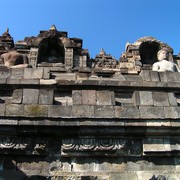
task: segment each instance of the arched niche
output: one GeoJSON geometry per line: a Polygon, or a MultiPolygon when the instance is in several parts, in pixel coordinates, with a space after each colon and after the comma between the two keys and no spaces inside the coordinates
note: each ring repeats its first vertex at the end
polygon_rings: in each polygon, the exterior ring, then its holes
{"type": "Polygon", "coordinates": [[[160,44],[156,42],[146,41],[147,42],[143,42],[140,46],[139,50],[142,64],[148,64],[152,65],[153,63],[157,62],[157,52],[158,52],[160,48],[160,44]]]}
{"type": "Polygon", "coordinates": [[[38,58],[37,62],[40,63],[44,62],[51,63],[63,63],[64,65],[64,59],[65,53],[64,46],[59,38],[54,38],[56,37],[50,38],[51,37],[47,38],[46,38],[41,41],[39,45],[38,54],[38,58]]]}

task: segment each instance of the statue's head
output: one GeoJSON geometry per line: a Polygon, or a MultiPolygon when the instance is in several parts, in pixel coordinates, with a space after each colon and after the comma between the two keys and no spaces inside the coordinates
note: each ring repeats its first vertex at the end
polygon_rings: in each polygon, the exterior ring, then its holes
{"type": "Polygon", "coordinates": [[[157,56],[157,57],[159,61],[164,60],[169,60],[169,53],[166,49],[162,49],[158,51],[157,56]]]}

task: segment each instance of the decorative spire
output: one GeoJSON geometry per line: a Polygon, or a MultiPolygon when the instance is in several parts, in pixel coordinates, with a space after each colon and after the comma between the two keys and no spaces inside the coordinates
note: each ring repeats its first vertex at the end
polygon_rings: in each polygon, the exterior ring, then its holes
{"type": "Polygon", "coordinates": [[[106,54],[103,48],[102,47],[99,54],[101,55],[105,55],[106,54]]]}
{"type": "Polygon", "coordinates": [[[6,33],[9,33],[9,28],[6,28],[6,33]]]}
{"type": "Polygon", "coordinates": [[[50,30],[58,31],[57,30],[55,24],[54,26],[53,24],[50,28],[50,30]]]}

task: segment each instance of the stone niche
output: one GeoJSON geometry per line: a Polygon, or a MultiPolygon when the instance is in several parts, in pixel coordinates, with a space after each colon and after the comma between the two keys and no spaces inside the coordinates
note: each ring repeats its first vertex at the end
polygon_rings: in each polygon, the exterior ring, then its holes
{"type": "Polygon", "coordinates": [[[139,39],[132,44],[128,43],[126,45],[126,51],[123,53],[122,54],[120,58],[120,66],[121,72],[127,73],[136,73],[140,72],[141,69],[151,70],[152,68],[152,64],[156,62],[157,62],[157,53],[160,49],[165,48],[169,51],[169,53],[173,54],[173,49],[167,44],[154,38],[155,37],[153,37],[146,36],[139,39]]]}

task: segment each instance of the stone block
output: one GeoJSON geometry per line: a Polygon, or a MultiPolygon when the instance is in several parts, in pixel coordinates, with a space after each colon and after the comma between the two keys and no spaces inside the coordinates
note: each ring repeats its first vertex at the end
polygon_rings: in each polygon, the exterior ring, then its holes
{"type": "Polygon", "coordinates": [[[137,119],[140,118],[140,112],[138,108],[136,107],[131,106],[133,107],[123,107],[117,106],[113,109],[115,109],[115,117],[118,118],[125,118],[129,119],[129,118],[133,119],[137,119]]]}
{"type": "Polygon", "coordinates": [[[0,104],[0,116],[4,116],[5,114],[5,105],[4,104],[0,104]]]}
{"type": "Polygon", "coordinates": [[[152,92],[153,102],[154,100],[154,106],[169,106],[168,94],[165,92],[152,92]]]}
{"type": "Polygon", "coordinates": [[[62,117],[69,118],[67,117],[72,117],[72,106],[67,106],[53,105],[49,105],[48,113],[48,117],[57,118],[62,117]]]}
{"type": "Polygon", "coordinates": [[[115,105],[115,98],[114,91],[110,91],[102,90],[101,91],[97,91],[97,105],[115,105]]]}
{"type": "Polygon", "coordinates": [[[48,106],[44,105],[25,105],[24,108],[24,112],[25,116],[30,117],[47,117],[48,113],[48,106]]]}
{"type": "Polygon", "coordinates": [[[142,77],[138,75],[124,75],[127,81],[135,81],[139,82],[143,81],[142,77]]]}
{"type": "Polygon", "coordinates": [[[9,78],[9,77],[11,74],[11,69],[9,69],[5,67],[1,68],[0,69],[0,79],[5,79],[9,78]]]}
{"type": "Polygon", "coordinates": [[[32,79],[32,73],[33,69],[31,68],[25,68],[24,70],[24,74],[23,79],[32,79]]]}
{"type": "Polygon", "coordinates": [[[161,82],[168,82],[167,79],[166,72],[157,72],[159,73],[159,77],[161,82]]]}
{"type": "Polygon", "coordinates": [[[24,105],[20,104],[22,105],[16,104],[7,104],[5,108],[5,115],[8,116],[12,116],[17,117],[25,115],[24,114],[24,105]]]}
{"type": "Polygon", "coordinates": [[[72,107],[73,117],[80,117],[93,118],[94,116],[94,106],[86,105],[75,105],[72,107]]]}
{"type": "Polygon", "coordinates": [[[111,180],[138,180],[138,177],[136,173],[134,172],[126,172],[122,173],[112,173],[110,177],[111,180]]]}
{"type": "Polygon", "coordinates": [[[104,106],[98,105],[96,106],[95,107],[95,118],[114,118],[115,114],[114,116],[114,110],[113,106],[106,106],[108,105],[104,106]]]}
{"type": "Polygon", "coordinates": [[[54,73],[56,77],[56,80],[76,80],[76,74],[74,73],[55,73],[57,74],[54,73]]]}
{"type": "Polygon", "coordinates": [[[73,105],[81,105],[82,103],[82,91],[80,90],[73,90],[72,93],[72,97],[73,105]]]}
{"type": "Polygon", "coordinates": [[[148,119],[163,119],[165,118],[165,114],[164,109],[163,107],[142,107],[138,108],[140,109],[140,114],[141,118],[148,119]]]}
{"type": "Polygon", "coordinates": [[[35,79],[42,79],[43,77],[43,68],[33,68],[32,71],[32,78],[35,79]]]}
{"type": "Polygon", "coordinates": [[[180,77],[178,72],[176,72],[166,71],[167,81],[170,82],[180,82],[180,77]]]}
{"type": "Polygon", "coordinates": [[[24,68],[12,68],[11,71],[11,76],[8,78],[13,79],[23,79],[24,73],[24,68]]]}
{"type": "Polygon", "coordinates": [[[150,71],[148,70],[141,70],[140,75],[142,77],[143,81],[151,81],[150,71]]]}
{"type": "Polygon", "coordinates": [[[23,103],[22,102],[23,96],[23,90],[21,89],[15,89],[13,92],[13,94],[12,103],[19,104],[23,103]]]}
{"type": "Polygon", "coordinates": [[[48,68],[44,67],[43,75],[43,79],[50,79],[50,68],[48,68]]]}
{"type": "Polygon", "coordinates": [[[178,114],[177,109],[176,107],[164,107],[165,117],[165,118],[170,119],[178,119],[179,118],[178,114]]]}
{"type": "Polygon", "coordinates": [[[40,89],[39,92],[39,104],[41,104],[52,105],[54,100],[54,90],[52,89],[40,89]]]}
{"type": "Polygon", "coordinates": [[[170,106],[178,106],[176,97],[175,97],[174,93],[168,93],[168,97],[170,106]]]}
{"type": "Polygon", "coordinates": [[[157,71],[150,71],[150,73],[151,81],[155,82],[159,82],[160,80],[159,75],[157,71]]]}
{"type": "Polygon", "coordinates": [[[148,91],[135,91],[132,98],[135,105],[138,106],[152,106],[154,105],[153,101],[152,92],[148,91]]]}
{"type": "Polygon", "coordinates": [[[39,96],[39,89],[23,89],[23,104],[38,104],[39,96]]]}
{"type": "Polygon", "coordinates": [[[82,90],[82,104],[87,105],[96,105],[96,90],[82,90]]]}
{"type": "Polygon", "coordinates": [[[39,85],[40,84],[40,80],[38,79],[21,79],[20,82],[20,84],[27,85],[39,85]]]}
{"type": "Polygon", "coordinates": [[[6,79],[4,78],[5,79],[0,79],[0,84],[3,85],[1,84],[6,84],[6,79]]]}
{"type": "Polygon", "coordinates": [[[14,84],[15,85],[20,84],[20,79],[9,79],[8,77],[7,82],[7,84],[14,84]]]}
{"type": "Polygon", "coordinates": [[[52,79],[40,79],[40,85],[53,85],[57,84],[56,80],[52,79]]]}

